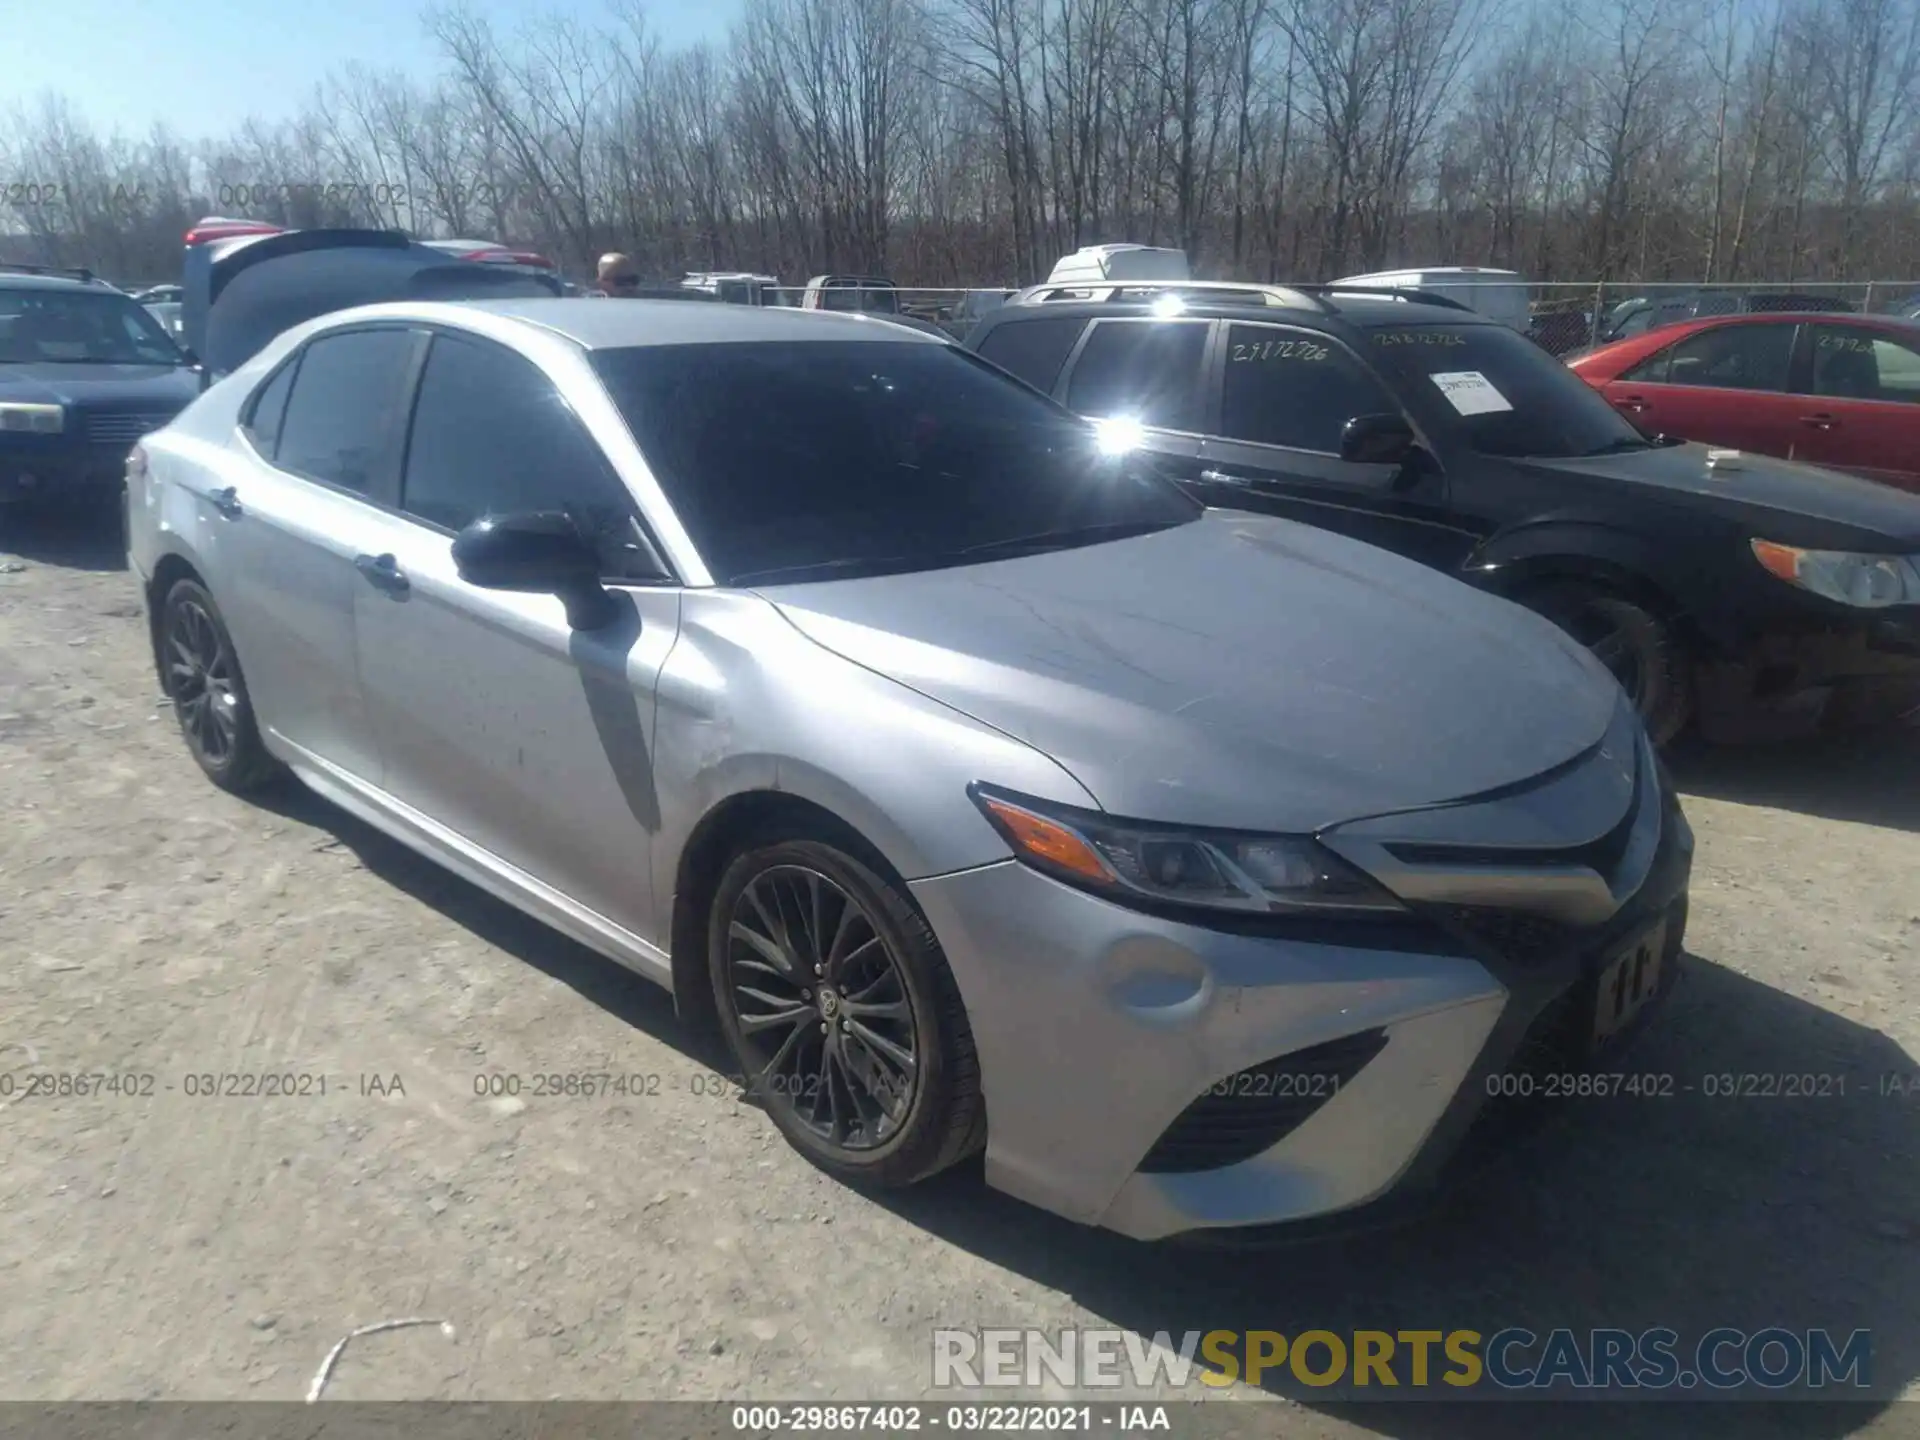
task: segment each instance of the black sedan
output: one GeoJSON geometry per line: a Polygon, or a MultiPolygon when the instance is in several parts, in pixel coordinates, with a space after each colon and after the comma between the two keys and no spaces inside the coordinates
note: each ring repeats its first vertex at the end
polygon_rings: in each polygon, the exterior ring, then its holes
{"type": "Polygon", "coordinates": [[[1107,301],[1018,301],[999,308],[968,335],[968,348],[1107,427],[1115,442],[1152,450],[1193,493],[1214,505],[1286,515],[1406,554],[1545,613],[1593,649],[1617,675],[1663,744],[1695,722],[1706,739],[1780,738],[1831,722],[1885,720],[1920,708],[1920,497],[1833,472],[1644,435],[1567,369],[1520,335],[1437,296],[1275,288],[1260,305],[1138,288],[1107,301]]]}
{"type": "Polygon", "coordinates": [[[128,449],[145,433],[166,424],[198,394],[199,382],[190,359],[142,304],[83,274],[21,273],[0,269],[0,503],[30,499],[85,500],[113,495],[120,487],[128,449]]]}

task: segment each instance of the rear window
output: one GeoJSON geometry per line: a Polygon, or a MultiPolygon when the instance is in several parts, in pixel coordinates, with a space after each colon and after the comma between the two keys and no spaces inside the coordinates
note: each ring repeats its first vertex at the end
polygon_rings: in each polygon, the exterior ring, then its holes
{"type": "Polygon", "coordinates": [[[980,548],[1055,549],[1191,521],[1201,509],[1137,452],[1103,455],[1091,427],[956,347],[913,341],[790,341],[637,347],[594,352],[593,363],[683,526],[719,584],[743,585],[917,570],[973,562],[980,548]]]}
{"type": "Polygon", "coordinates": [[[978,345],[977,351],[982,357],[1043,392],[1051,393],[1066,360],[1086,323],[1085,318],[1053,316],[1001,323],[990,331],[978,345]]]}

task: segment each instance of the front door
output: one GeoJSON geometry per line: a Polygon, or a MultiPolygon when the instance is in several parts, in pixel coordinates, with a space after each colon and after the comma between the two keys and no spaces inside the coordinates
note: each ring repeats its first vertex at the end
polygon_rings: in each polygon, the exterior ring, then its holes
{"type": "Polygon", "coordinates": [[[438,334],[425,360],[406,450],[398,506],[358,595],[360,668],[383,757],[383,789],[402,805],[579,906],[664,949],[655,920],[649,861],[660,818],[651,757],[657,676],[677,636],[680,594],[676,586],[622,586],[623,576],[657,573],[633,560],[648,545],[629,491],[547,374],[514,351],[474,337],[438,334]],[[482,590],[459,578],[450,553],[454,533],[482,515],[565,509],[601,549],[604,576],[621,600],[624,617],[602,631],[574,631],[557,597],[482,590]]]}
{"type": "Polygon", "coordinates": [[[1223,326],[1213,370],[1219,407],[1202,450],[1198,494],[1209,504],[1277,514],[1352,537],[1443,569],[1455,569],[1479,541],[1448,510],[1446,480],[1429,456],[1420,456],[1412,466],[1351,463],[1340,458],[1341,437],[1348,421],[1361,415],[1402,414],[1402,407],[1368,366],[1331,335],[1277,324],[1235,322],[1223,326]]]}
{"type": "Polygon", "coordinates": [[[1789,457],[1799,436],[1790,418],[1791,403],[1786,394],[1797,326],[1793,322],[1753,323],[1736,322],[1696,332],[1655,355],[1602,388],[1604,396],[1643,431],[1760,454],[1789,457]]]}

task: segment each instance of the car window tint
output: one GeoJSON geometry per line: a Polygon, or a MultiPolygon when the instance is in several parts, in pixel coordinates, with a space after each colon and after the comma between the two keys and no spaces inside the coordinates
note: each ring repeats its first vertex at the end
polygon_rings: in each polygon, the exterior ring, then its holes
{"type": "Polygon", "coordinates": [[[384,329],[325,336],[310,343],[303,351],[280,430],[274,461],[280,468],[361,493],[369,493],[380,476],[390,471],[405,401],[407,373],[416,339],[411,331],[384,329]]]}
{"type": "Polygon", "coordinates": [[[1230,439],[1325,453],[1338,453],[1342,432],[1348,420],[1365,414],[1400,413],[1401,409],[1377,379],[1346,350],[1322,334],[1273,326],[1232,325],[1227,333],[1220,433],[1230,439]]]}
{"type": "Polygon", "coordinates": [[[565,510],[601,553],[603,572],[608,578],[656,578],[630,495],[602,451],[548,377],[528,360],[489,343],[438,335],[427,357],[412,421],[401,493],[402,509],[423,520],[456,531],[483,516],[547,510],[565,510]]]}
{"type": "Polygon", "coordinates": [[[1044,392],[1051,393],[1060,371],[1086,323],[1085,318],[1053,316],[1002,323],[985,336],[976,351],[984,358],[1044,392]]]}
{"type": "Polygon", "coordinates": [[[248,416],[243,427],[257,450],[270,460],[274,457],[298,361],[297,358],[282,365],[254,394],[249,404],[248,416]]]}
{"type": "Polygon", "coordinates": [[[1204,355],[1209,328],[1207,322],[1179,321],[1097,321],[1073,368],[1066,400],[1069,408],[1084,415],[1100,417],[1125,416],[1150,426],[1193,429],[1192,398],[1204,355]]]}
{"type": "Polygon", "coordinates": [[[1785,391],[1795,328],[1789,324],[1762,324],[1758,325],[1726,325],[1687,337],[1671,348],[1665,384],[1760,391],[1785,391]]]}
{"type": "Polygon", "coordinates": [[[1813,350],[1813,388],[1816,395],[1838,398],[1920,404],[1920,341],[1901,342],[1859,328],[1823,325],[1815,327],[1813,350]]]}
{"type": "Polygon", "coordinates": [[[900,341],[823,339],[645,346],[594,351],[592,360],[681,524],[719,584],[747,584],[855,573],[888,573],[962,564],[983,545],[1059,548],[1113,538],[1113,529],[1184,524],[1202,512],[1143,452],[1104,454],[1091,427],[961,348],[904,336],[900,341]]]}

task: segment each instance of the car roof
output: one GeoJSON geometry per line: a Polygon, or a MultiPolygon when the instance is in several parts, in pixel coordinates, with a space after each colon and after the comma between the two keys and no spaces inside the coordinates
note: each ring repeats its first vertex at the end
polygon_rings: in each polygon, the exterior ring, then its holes
{"type": "Polygon", "coordinates": [[[462,313],[478,313],[517,321],[558,334],[589,350],[677,344],[790,341],[862,341],[941,344],[950,342],[880,317],[851,312],[807,311],[784,307],[690,305],[680,300],[621,300],[610,304],[578,298],[524,298],[457,302],[398,302],[338,312],[326,318],[334,322],[380,318],[410,319],[459,325],[462,313]]]}
{"type": "Polygon", "coordinates": [[[92,293],[121,294],[118,290],[98,282],[63,276],[11,273],[0,268],[0,289],[32,289],[86,291],[92,293]]]}
{"type": "Polygon", "coordinates": [[[980,324],[997,326],[1052,316],[1086,317],[1220,318],[1267,321],[1304,319],[1319,324],[1335,318],[1364,330],[1404,324],[1458,324],[1502,327],[1498,321],[1477,311],[1398,299],[1389,295],[1371,296],[1348,292],[1314,294],[1325,306],[1260,303],[1206,298],[1205,292],[1186,292],[1176,283],[1169,282],[1160,287],[1178,295],[1182,302],[1180,310],[1170,315],[1156,308],[1165,297],[1118,300],[1083,300],[1010,303],[990,311],[980,324]]]}

